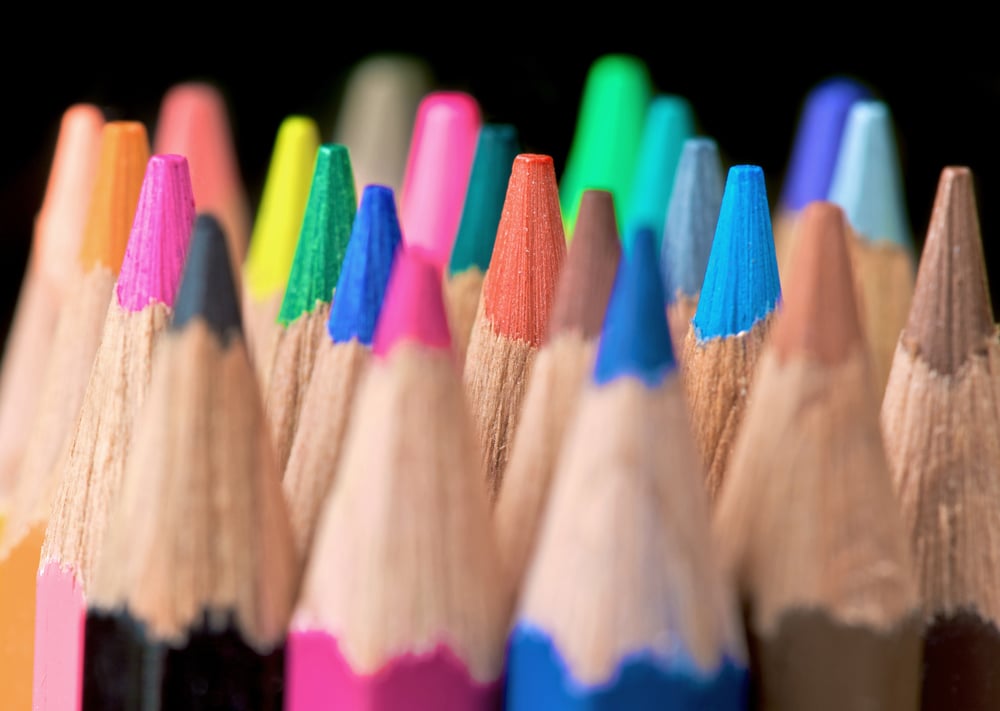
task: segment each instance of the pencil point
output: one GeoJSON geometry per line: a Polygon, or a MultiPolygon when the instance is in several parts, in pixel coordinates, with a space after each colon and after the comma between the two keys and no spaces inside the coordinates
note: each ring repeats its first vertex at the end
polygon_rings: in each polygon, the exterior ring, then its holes
{"type": "Polygon", "coordinates": [[[442,271],[448,262],[459,223],[481,124],[480,108],[472,95],[460,92],[440,91],[430,93],[420,102],[414,127],[400,202],[400,220],[407,244],[421,247],[431,254],[442,271]]]}
{"type": "Polygon", "coordinates": [[[616,204],[623,207],[631,204],[630,194],[644,121],[651,93],[651,82],[647,65],[639,57],[625,54],[608,54],[597,59],[590,67],[585,82],[572,143],[560,182],[560,196],[567,233],[573,231],[583,191],[587,189],[607,189],[614,195],[616,204]]]}
{"type": "Polygon", "coordinates": [[[223,343],[228,343],[230,336],[241,334],[241,316],[231,269],[227,243],[223,230],[218,220],[211,214],[201,213],[195,219],[189,254],[175,304],[172,329],[179,330],[195,317],[201,317],[223,343]]]}
{"type": "Polygon", "coordinates": [[[985,267],[972,172],[966,167],[946,167],[941,173],[932,215],[921,258],[909,316],[904,332],[904,342],[930,363],[936,372],[949,374],[956,372],[968,356],[983,349],[987,338],[996,333],[985,267]]]}
{"type": "Polygon", "coordinates": [[[312,312],[318,301],[329,303],[340,274],[352,227],[357,203],[350,160],[346,147],[338,144],[324,144],[317,151],[311,187],[292,266],[278,318],[278,322],[286,326],[304,314],[312,312]]]}
{"type": "Polygon", "coordinates": [[[582,197],[577,221],[565,262],[560,274],[553,302],[553,312],[548,328],[548,339],[562,332],[577,330],[586,340],[599,336],[622,250],[618,234],[613,196],[610,192],[601,190],[586,190],[582,197]]]}
{"type": "Polygon", "coordinates": [[[483,287],[484,311],[497,334],[522,341],[538,347],[543,339],[551,310],[552,296],[566,249],[553,161],[549,155],[521,154],[515,158],[510,177],[489,271],[483,287]]]}
{"type": "Polygon", "coordinates": [[[307,116],[288,116],[281,124],[278,131],[249,247],[246,266],[247,287],[256,298],[263,299],[281,291],[287,282],[308,199],[315,158],[320,143],[319,132],[315,122],[307,116]]]}
{"type": "Polygon", "coordinates": [[[89,270],[99,264],[117,274],[124,256],[149,156],[149,142],[144,125],[140,122],[116,121],[105,125],[102,135],[100,161],[94,185],[80,257],[84,270],[89,270]]]}
{"type": "Polygon", "coordinates": [[[692,322],[699,340],[730,336],[745,332],[775,309],[781,295],[770,216],[763,171],[758,165],[733,166],[729,172],[697,310],[692,322]]]}
{"type": "Polygon", "coordinates": [[[656,259],[655,236],[651,229],[640,227],[632,241],[632,249],[622,257],[608,306],[598,351],[594,376],[595,383],[605,384],[623,376],[636,377],[650,387],[657,387],[676,367],[665,314],[663,290],[656,259]]]}
{"type": "Polygon", "coordinates": [[[903,247],[910,247],[912,240],[906,214],[905,197],[891,117],[887,105],[878,101],[859,101],[853,105],[848,116],[830,189],[829,200],[841,206],[849,223],[859,235],[871,241],[887,240],[903,247]]]}
{"type": "Polygon", "coordinates": [[[116,288],[118,304],[129,311],[139,311],[155,300],[172,307],[181,278],[195,216],[195,208],[187,161],[182,155],[153,155],[148,162],[135,216],[116,288]]]}
{"type": "Polygon", "coordinates": [[[799,244],[794,255],[792,275],[785,293],[782,312],[772,329],[771,338],[776,351],[782,360],[801,354],[811,356],[829,364],[841,363],[864,340],[855,300],[852,270],[847,244],[843,211],[834,203],[817,201],[805,206],[799,221],[799,244]]]}
{"type": "Polygon", "coordinates": [[[678,296],[696,297],[701,291],[719,217],[724,185],[722,168],[716,142],[709,138],[694,138],[685,141],[679,161],[667,214],[660,259],[661,269],[667,302],[674,303],[678,296]]]}
{"type": "Polygon", "coordinates": [[[395,254],[401,243],[401,237],[392,190],[386,186],[370,185],[364,189],[332,305],[328,326],[328,331],[334,343],[343,343],[355,339],[365,345],[371,345],[376,325],[382,306],[395,254]]]}
{"type": "Polygon", "coordinates": [[[817,84],[806,98],[801,114],[780,200],[780,207],[790,210],[798,211],[814,200],[826,200],[830,193],[830,186],[848,114],[853,104],[869,98],[870,92],[862,83],[847,77],[834,77],[817,84]]]}
{"type": "Polygon", "coordinates": [[[374,335],[373,354],[382,357],[389,356],[397,345],[406,341],[415,341],[431,349],[451,350],[451,341],[443,300],[441,276],[432,255],[419,247],[403,247],[398,252],[394,261],[381,312],[374,335]]]}
{"type": "Polygon", "coordinates": [[[628,227],[623,234],[626,238],[634,234],[636,228],[645,227],[653,229],[659,247],[679,161],[685,141],[694,135],[695,119],[690,103],[683,97],[671,95],[660,95],[653,99],[646,114],[631,190],[631,201],[625,221],[628,227]]]}
{"type": "Polygon", "coordinates": [[[489,266],[513,162],[519,151],[519,139],[516,127],[505,124],[486,124],[481,128],[457,234],[450,258],[449,274],[457,274],[474,267],[485,273],[489,266]]]}

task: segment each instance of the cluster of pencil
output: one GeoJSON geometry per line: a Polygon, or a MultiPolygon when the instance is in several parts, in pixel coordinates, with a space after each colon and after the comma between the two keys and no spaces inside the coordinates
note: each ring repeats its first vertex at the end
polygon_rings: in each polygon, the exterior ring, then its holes
{"type": "Polygon", "coordinates": [[[781,709],[992,709],[1000,706],[1000,450],[1000,347],[987,284],[972,174],[965,167],[944,167],[921,254],[914,252],[889,108],[853,79],[826,80],[806,99],[780,199],[772,210],[760,166],[728,166],[684,97],[657,93],[640,58],[611,54],[594,62],[581,102],[576,134],[562,177],[548,154],[522,152],[516,126],[484,122],[474,96],[434,89],[428,69],[413,57],[377,56],[355,69],[332,143],[303,115],[281,124],[255,220],[242,185],[223,98],[210,84],[180,84],[165,95],[152,149],[143,123],[105,120],[97,107],[77,104],[65,113],[0,378],[0,707],[17,711],[208,709],[781,709]]]}

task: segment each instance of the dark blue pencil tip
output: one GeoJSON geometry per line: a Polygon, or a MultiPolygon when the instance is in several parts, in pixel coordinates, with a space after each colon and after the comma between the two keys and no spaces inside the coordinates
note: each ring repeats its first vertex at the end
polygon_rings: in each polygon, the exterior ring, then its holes
{"type": "Polygon", "coordinates": [[[367,346],[371,344],[391,271],[393,259],[401,243],[401,233],[392,189],[381,185],[369,185],[364,189],[347,248],[340,276],[335,290],[327,329],[334,343],[344,343],[354,339],[367,346]]]}
{"type": "Polygon", "coordinates": [[[783,208],[798,211],[814,200],[827,200],[848,113],[854,103],[871,97],[868,88],[857,80],[847,77],[833,77],[817,85],[808,95],[803,107],[783,187],[780,203],[783,208]]]}
{"type": "Polygon", "coordinates": [[[597,356],[594,379],[597,384],[604,384],[623,376],[636,377],[650,387],[657,387],[676,366],[667,324],[663,288],[656,256],[656,238],[652,229],[638,228],[631,239],[632,249],[621,259],[607,310],[597,356]]]}
{"type": "Polygon", "coordinates": [[[753,325],[773,311],[780,299],[780,288],[770,216],[763,171],[759,166],[744,165],[731,167],[728,175],[717,226],[696,313],[693,322],[699,340],[731,336],[748,331],[753,325]]]}
{"type": "Polygon", "coordinates": [[[722,168],[717,145],[711,138],[692,138],[684,143],[675,178],[667,215],[661,252],[661,273],[668,303],[673,303],[679,295],[694,297],[700,293],[719,215],[724,185],[722,168]]]}
{"type": "Polygon", "coordinates": [[[233,278],[226,239],[222,227],[215,217],[209,214],[199,214],[195,220],[190,246],[181,282],[174,306],[172,330],[181,330],[190,320],[201,318],[223,343],[228,343],[231,336],[241,333],[241,322],[240,309],[233,278]]]}

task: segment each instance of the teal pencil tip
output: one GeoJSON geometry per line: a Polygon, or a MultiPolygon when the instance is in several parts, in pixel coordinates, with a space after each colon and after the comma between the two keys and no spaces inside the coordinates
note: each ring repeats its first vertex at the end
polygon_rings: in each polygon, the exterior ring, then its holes
{"type": "Polygon", "coordinates": [[[781,296],[770,215],[763,170],[759,166],[741,165],[731,167],[727,178],[717,225],[696,313],[692,322],[699,340],[733,336],[747,331],[774,310],[781,296]]]}
{"type": "Polygon", "coordinates": [[[886,104],[879,101],[859,101],[853,105],[848,116],[829,193],[829,200],[839,205],[844,211],[850,225],[861,237],[873,241],[888,241],[907,248],[912,247],[912,237],[908,221],[900,165],[890,112],[886,104]]]}
{"type": "Polygon", "coordinates": [[[310,192],[291,270],[278,318],[279,323],[286,326],[304,314],[313,311],[318,302],[329,303],[340,274],[351,233],[357,204],[353,174],[347,148],[339,144],[324,144],[318,149],[310,192]]]}

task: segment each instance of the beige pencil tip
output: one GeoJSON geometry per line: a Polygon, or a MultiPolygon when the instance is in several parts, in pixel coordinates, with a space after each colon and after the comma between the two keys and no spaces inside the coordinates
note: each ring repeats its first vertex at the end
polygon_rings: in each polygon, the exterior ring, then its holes
{"type": "Polygon", "coordinates": [[[996,334],[986,274],[972,174],[968,167],[946,167],[941,174],[930,223],[920,262],[911,308],[903,336],[904,344],[928,362],[936,372],[953,374],[971,354],[985,346],[986,339],[996,334]]]}
{"type": "Polygon", "coordinates": [[[809,204],[804,210],[797,225],[799,236],[791,272],[792,276],[784,293],[782,312],[772,332],[773,343],[779,357],[784,360],[794,355],[807,355],[830,364],[842,362],[863,338],[854,295],[851,265],[847,247],[844,215],[839,207],[830,202],[818,201],[809,204]]]}

